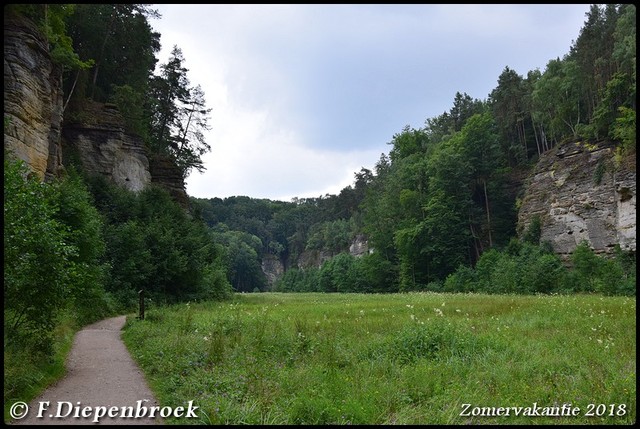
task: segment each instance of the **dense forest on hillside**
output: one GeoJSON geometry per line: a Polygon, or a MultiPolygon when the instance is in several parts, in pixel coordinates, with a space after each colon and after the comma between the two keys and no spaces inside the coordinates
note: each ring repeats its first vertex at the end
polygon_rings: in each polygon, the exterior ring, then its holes
{"type": "MultiPolygon", "coordinates": [[[[567,141],[614,140],[618,159],[635,155],[636,97],[636,10],[634,5],[592,5],[582,29],[567,54],[521,76],[506,65],[495,88],[484,101],[456,92],[452,107],[417,129],[406,127],[391,138],[389,154],[383,154],[372,169],[364,168],[354,174],[354,183],[337,194],[285,202],[254,199],[246,196],[208,199],[192,198],[188,214],[164,190],[153,186],[135,195],[69,164],[65,176],[44,185],[28,175],[24,166],[6,154],[4,168],[4,353],[48,354],[53,328],[65,313],[81,325],[116,311],[133,308],[140,289],[148,291],[154,303],[224,298],[234,291],[262,291],[391,292],[415,290],[517,292],[521,293],[587,291],[635,295],[635,255],[621,254],[611,260],[598,258],[584,245],[573,256],[574,270],[569,272],[540,238],[534,222],[527,231],[516,231],[518,185],[542,153],[567,141]],[[325,251],[334,257],[319,268],[300,269],[296,264],[300,255],[309,250],[325,251]],[[260,266],[267,255],[279,259],[287,272],[270,287],[260,266]],[[346,252],[356,235],[367,236],[371,252],[357,259],[346,252]]],[[[201,87],[190,82],[181,49],[175,46],[167,63],[158,65],[160,34],[153,32],[148,20],[161,18],[149,5],[58,5],[10,5],[4,12],[32,19],[48,37],[51,56],[62,70],[65,122],[83,115],[83,104],[89,100],[114,104],[122,113],[129,129],[142,137],[149,152],[169,156],[185,176],[204,167],[201,156],[211,149],[206,140],[210,110],[201,87]]],[[[5,379],[5,396],[15,390],[5,379]]]]}
{"type": "MultiPolygon", "coordinates": [[[[516,231],[516,218],[522,182],[541,154],[564,142],[614,140],[617,144],[617,160],[635,155],[636,76],[635,71],[635,7],[628,5],[593,5],[578,37],[564,57],[550,60],[543,71],[531,70],[524,78],[506,66],[497,80],[498,84],[484,100],[473,99],[466,93],[455,93],[452,108],[438,116],[426,119],[424,128],[414,129],[407,127],[392,137],[390,154],[382,154],[372,171],[365,168],[355,174],[354,185],[343,189],[339,195],[328,195],[286,203],[258,200],[246,197],[191,199],[202,218],[215,229],[221,242],[230,243],[230,235],[235,237],[233,262],[238,267],[254,266],[249,283],[232,281],[237,290],[264,289],[265,280],[258,267],[264,255],[273,254],[280,258],[287,272],[276,290],[360,291],[443,290],[446,278],[459,269],[461,277],[491,249],[506,250],[504,265],[527,261],[528,265],[544,256],[553,272],[561,273],[560,263],[544,245],[538,258],[530,256],[513,237],[519,236],[526,243],[539,246],[539,225],[532,224],[529,231],[516,231]],[[365,234],[374,253],[357,260],[345,254],[321,269],[297,269],[297,259],[304,250],[322,249],[333,256],[346,251],[357,234],[365,234]]],[[[469,282],[454,277],[448,281],[448,290],[469,290],[470,286],[456,285],[469,282]]],[[[549,290],[548,286],[521,286],[520,291],[549,290]]],[[[572,290],[576,286],[564,285],[555,276],[556,290],[572,290]]],[[[495,291],[505,289],[494,285],[495,291]]]]}

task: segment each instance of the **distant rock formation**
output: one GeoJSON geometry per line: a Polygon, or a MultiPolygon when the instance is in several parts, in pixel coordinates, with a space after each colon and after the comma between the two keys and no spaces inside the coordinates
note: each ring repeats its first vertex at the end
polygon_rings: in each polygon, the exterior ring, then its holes
{"type": "Polygon", "coordinates": [[[627,157],[621,162],[615,160],[613,143],[604,142],[592,144],[584,142],[562,144],[542,155],[528,181],[518,218],[518,230],[521,235],[537,215],[542,220],[541,240],[551,242],[556,253],[566,257],[572,253],[578,244],[585,239],[596,253],[610,253],[618,243],[623,250],[636,252],[636,172],[635,157],[627,157]]]}
{"type": "Polygon", "coordinates": [[[267,254],[262,257],[262,270],[267,280],[269,287],[272,287],[276,282],[284,273],[285,269],[283,264],[281,260],[276,256],[271,254],[267,254]]]}

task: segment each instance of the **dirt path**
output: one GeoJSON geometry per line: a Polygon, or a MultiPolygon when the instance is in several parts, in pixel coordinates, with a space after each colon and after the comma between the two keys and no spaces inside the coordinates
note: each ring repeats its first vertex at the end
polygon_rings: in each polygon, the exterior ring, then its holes
{"type": "Polygon", "coordinates": [[[77,333],[67,361],[68,372],[66,376],[29,404],[29,410],[26,416],[20,420],[14,420],[12,424],[95,424],[94,420],[104,424],[156,424],[163,422],[157,411],[155,418],[129,418],[126,413],[141,415],[145,410],[147,417],[158,403],[148,386],[140,370],[132,359],[120,337],[121,330],[126,321],[125,315],[101,321],[88,326],[77,333]],[[110,407],[115,407],[111,413],[115,418],[108,417],[110,407]],[[89,417],[74,417],[75,414],[81,416],[83,412],[89,417]],[[102,413],[105,417],[95,418],[102,413]],[[49,402],[48,408],[45,401],[49,402]]]}

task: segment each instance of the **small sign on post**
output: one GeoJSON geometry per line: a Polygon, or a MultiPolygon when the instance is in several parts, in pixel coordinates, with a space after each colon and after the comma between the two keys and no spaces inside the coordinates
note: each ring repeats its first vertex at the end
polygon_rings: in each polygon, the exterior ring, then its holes
{"type": "Polygon", "coordinates": [[[139,318],[140,320],[144,320],[144,314],[145,310],[144,305],[144,290],[142,289],[138,292],[139,294],[139,318]]]}

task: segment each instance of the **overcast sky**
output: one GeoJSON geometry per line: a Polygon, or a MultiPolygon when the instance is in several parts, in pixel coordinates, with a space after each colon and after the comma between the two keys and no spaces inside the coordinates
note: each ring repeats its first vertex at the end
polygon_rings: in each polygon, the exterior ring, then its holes
{"type": "Polygon", "coordinates": [[[506,65],[524,77],[528,71],[538,68],[543,72],[548,61],[567,54],[585,20],[589,4],[499,5],[385,5],[381,4],[323,5],[163,5],[155,5],[163,17],[149,20],[161,37],[160,63],[165,63],[174,44],[182,49],[191,85],[201,84],[208,106],[212,109],[207,140],[213,150],[203,157],[206,173],[192,172],[186,182],[188,195],[200,198],[227,197],[237,195],[288,201],[295,197],[314,197],[336,193],[354,182],[354,174],[364,167],[372,170],[382,153],[388,154],[392,137],[406,126],[422,128],[426,120],[451,109],[456,91],[486,100],[506,65]]]}

